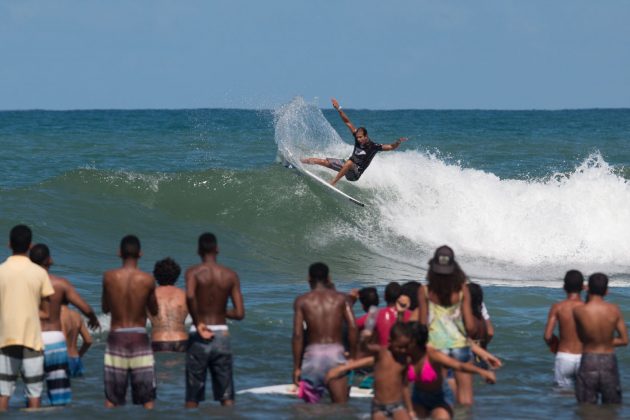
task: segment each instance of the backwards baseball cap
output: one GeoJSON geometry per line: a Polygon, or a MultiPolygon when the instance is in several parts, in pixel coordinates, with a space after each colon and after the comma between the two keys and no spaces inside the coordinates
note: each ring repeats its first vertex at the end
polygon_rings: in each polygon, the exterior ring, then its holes
{"type": "Polygon", "coordinates": [[[452,274],[455,270],[455,259],[453,250],[449,246],[444,245],[436,249],[434,256],[429,262],[430,269],[434,272],[440,274],[452,274]]]}

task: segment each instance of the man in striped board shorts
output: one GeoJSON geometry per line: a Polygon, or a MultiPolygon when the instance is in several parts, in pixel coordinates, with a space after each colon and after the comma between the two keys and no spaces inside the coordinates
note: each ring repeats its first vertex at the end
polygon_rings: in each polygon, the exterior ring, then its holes
{"type": "Polygon", "coordinates": [[[147,312],[154,316],[158,314],[158,305],[155,294],[155,280],[151,275],[138,269],[138,261],[141,255],[140,239],[133,235],[127,235],[121,240],[119,254],[122,259],[122,267],[105,272],[103,276],[103,287],[102,308],[104,313],[111,313],[111,323],[104,359],[104,382],[106,399],[105,406],[111,408],[125,404],[129,377],[131,377],[132,400],[133,404],[142,405],[147,409],[153,409],[156,396],[156,385],[153,353],[146,330],[147,312]]]}
{"type": "Polygon", "coordinates": [[[16,380],[19,375],[23,377],[29,409],[41,407],[41,394],[43,386],[43,344],[39,318],[41,314],[48,317],[50,297],[54,292],[46,271],[29,260],[27,253],[31,245],[32,235],[31,229],[24,225],[17,225],[11,230],[9,243],[13,253],[0,267],[0,412],[8,409],[10,399],[15,389],[16,380]]]}

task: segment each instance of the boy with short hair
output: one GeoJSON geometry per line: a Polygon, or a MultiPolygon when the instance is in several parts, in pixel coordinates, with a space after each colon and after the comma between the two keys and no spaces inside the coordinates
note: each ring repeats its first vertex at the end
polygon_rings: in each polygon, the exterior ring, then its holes
{"type": "Polygon", "coordinates": [[[607,293],[608,280],[607,276],[601,273],[595,273],[589,277],[588,286],[588,298],[587,303],[576,307],[573,311],[579,338],[583,346],[583,351],[580,367],[577,375],[575,391],[578,402],[596,404],[600,394],[602,404],[619,404],[622,400],[622,394],[617,361],[614,351],[614,347],[628,345],[628,331],[618,306],[604,301],[604,297],[607,293]]]}
{"type": "Polygon", "coordinates": [[[563,287],[566,293],[566,299],[556,303],[550,308],[544,334],[544,339],[552,352],[556,354],[554,372],[554,383],[561,388],[573,388],[582,353],[582,344],[577,334],[573,313],[574,309],[584,304],[581,299],[581,293],[584,281],[583,275],[578,270],[570,270],[565,274],[563,287]],[[559,338],[553,333],[557,324],[559,328],[559,338]]]}

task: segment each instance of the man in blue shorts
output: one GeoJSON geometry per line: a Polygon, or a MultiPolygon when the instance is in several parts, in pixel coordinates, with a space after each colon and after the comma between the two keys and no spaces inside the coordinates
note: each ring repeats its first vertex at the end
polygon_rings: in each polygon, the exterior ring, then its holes
{"type": "Polygon", "coordinates": [[[382,145],[372,142],[368,136],[366,128],[362,127],[356,128],[343,111],[337,100],[333,98],[332,101],[333,107],[338,111],[340,116],[351,132],[355,140],[353,152],[349,159],[346,160],[333,158],[309,158],[301,159],[302,163],[320,165],[334,170],[338,172],[337,176],[329,183],[334,186],[343,176],[349,181],[357,181],[370,164],[377,152],[384,151],[389,151],[397,149],[406,138],[399,138],[394,143],[382,145]]]}

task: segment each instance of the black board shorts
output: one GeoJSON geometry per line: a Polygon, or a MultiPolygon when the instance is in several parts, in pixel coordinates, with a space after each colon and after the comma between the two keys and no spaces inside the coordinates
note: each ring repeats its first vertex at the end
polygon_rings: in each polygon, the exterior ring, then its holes
{"type": "Polygon", "coordinates": [[[186,359],[186,401],[199,402],[205,400],[205,388],[208,369],[211,375],[214,401],[234,400],[233,374],[232,369],[233,362],[229,334],[228,330],[216,331],[214,337],[210,340],[205,340],[196,332],[190,334],[186,359]]]}
{"type": "Polygon", "coordinates": [[[622,394],[619,375],[617,360],[614,353],[583,353],[581,360],[580,367],[577,374],[575,388],[576,398],[579,403],[584,403],[597,404],[599,395],[603,404],[620,404],[622,400],[622,394]]]}

